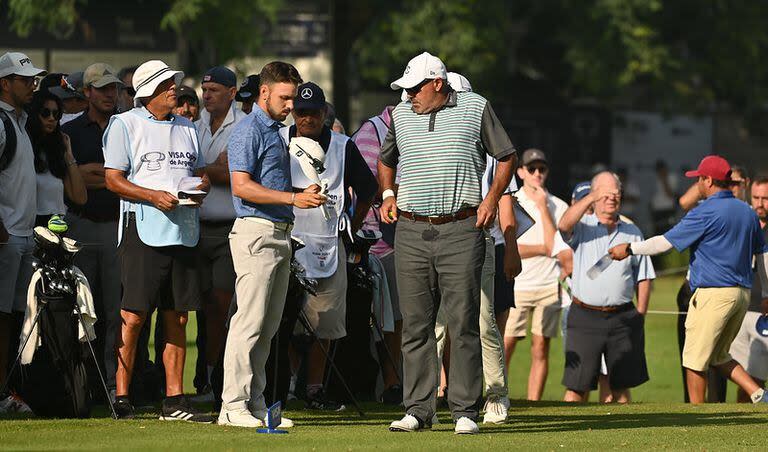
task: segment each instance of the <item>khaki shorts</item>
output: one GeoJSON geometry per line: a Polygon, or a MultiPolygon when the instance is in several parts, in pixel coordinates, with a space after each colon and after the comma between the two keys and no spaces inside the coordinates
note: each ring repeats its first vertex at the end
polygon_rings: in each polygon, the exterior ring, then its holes
{"type": "MultiPolygon", "coordinates": [[[[347,286],[346,255],[344,244],[340,241],[337,249],[339,253],[337,270],[333,275],[327,278],[318,278],[317,296],[307,294],[303,310],[317,338],[335,340],[346,336],[346,300],[347,286]]],[[[308,333],[298,321],[295,333],[308,333]]]]}
{"type": "Polygon", "coordinates": [[[509,310],[509,314],[504,334],[505,337],[516,337],[521,338],[526,336],[527,325],[529,312],[533,312],[531,324],[531,334],[551,338],[557,336],[561,306],[557,284],[553,284],[551,288],[529,291],[515,290],[515,306],[509,310]]]}
{"type": "Polygon", "coordinates": [[[705,371],[710,366],[714,366],[726,363],[732,359],[729,353],[730,347],[740,328],[749,304],[750,293],[749,289],[738,287],[729,287],[725,288],[700,288],[696,290],[691,298],[685,326],[686,330],[686,336],[682,359],[683,367],[696,371],[705,371]]]}
{"type": "Polygon", "coordinates": [[[747,312],[745,316],[740,329],[730,348],[730,353],[733,358],[744,367],[748,374],[754,378],[765,381],[768,380],[768,337],[761,336],[757,331],[756,326],[757,321],[761,317],[761,313],[755,312],[747,312]]]}

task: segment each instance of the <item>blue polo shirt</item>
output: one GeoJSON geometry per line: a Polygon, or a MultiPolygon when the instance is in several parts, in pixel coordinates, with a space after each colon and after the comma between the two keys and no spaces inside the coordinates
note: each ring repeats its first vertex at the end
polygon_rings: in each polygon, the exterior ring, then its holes
{"type": "Polygon", "coordinates": [[[587,276],[588,270],[607,253],[612,246],[624,243],[643,241],[642,232],[634,224],[619,220],[614,231],[608,231],[607,227],[600,223],[596,215],[592,214],[583,217],[575,226],[570,236],[563,237],[574,250],[572,282],[572,291],[574,296],[583,302],[595,306],[617,306],[632,302],[635,292],[637,282],[656,278],[651,259],[647,256],[634,255],[621,261],[613,261],[594,281],[587,276]]]}
{"type": "Polygon", "coordinates": [[[747,204],[734,198],[733,193],[726,189],[710,196],[693,209],[676,225],[663,236],[679,251],[690,248],[690,285],[693,290],[702,287],[740,287],[751,288],[753,279],[752,264],[752,255],[768,251],[760,226],[758,217],[747,204]]]}
{"type": "MultiPolygon", "coordinates": [[[[230,172],[236,171],[249,173],[253,181],[269,189],[286,192],[292,192],[289,153],[278,131],[284,125],[268,116],[261,108],[256,105],[252,112],[234,127],[228,143],[228,163],[230,172]]],[[[294,218],[292,207],[288,205],[256,204],[233,195],[233,204],[238,217],[258,217],[277,222],[293,222],[294,218]]]]}

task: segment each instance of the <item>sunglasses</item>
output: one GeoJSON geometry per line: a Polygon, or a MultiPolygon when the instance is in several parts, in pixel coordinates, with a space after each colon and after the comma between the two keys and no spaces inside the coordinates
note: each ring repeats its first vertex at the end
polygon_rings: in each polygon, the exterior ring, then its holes
{"type": "Polygon", "coordinates": [[[423,87],[431,81],[430,79],[426,79],[421,82],[415,86],[411,88],[406,88],[405,90],[408,95],[414,96],[420,92],[423,87]]]}
{"type": "Polygon", "coordinates": [[[52,116],[57,120],[60,120],[62,116],[62,112],[60,110],[56,109],[57,110],[53,110],[46,108],[42,108],[40,111],[39,115],[44,119],[46,119],[52,116]]]}
{"type": "Polygon", "coordinates": [[[534,174],[538,170],[540,174],[544,174],[548,172],[548,167],[543,165],[531,165],[526,167],[526,171],[527,170],[529,174],[534,174]]]}

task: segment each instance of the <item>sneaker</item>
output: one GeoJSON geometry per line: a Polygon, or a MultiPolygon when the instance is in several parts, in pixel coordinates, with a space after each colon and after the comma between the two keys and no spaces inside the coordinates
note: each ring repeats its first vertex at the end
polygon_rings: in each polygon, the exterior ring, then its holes
{"type": "Polygon", "coordinates": [[[0,401],[0,413],[32,413],[31,409],[16,393],[12,393],[0,401]]]}
{"type": "Polygon", "coordinates": [[[215,419],[208,414],[201,412],[190,405],[189,400],[183,395],[178,396],[168,397],[163,400],[161,410],[160,420],[173,421],[183,421],[199,423],[212,423],[215,419]]]}
{"type": "MultiPolygon", "coordinates": [[[[293,421],[290,419],[285,417],[281,417],[281,423],[276,427],[279,429],[291,428],[295,425],[293,421]]],[[[266,416],[263,420],[264,425],[268,425],[267,424],[266,416]]]]}
{"type": "Polygon", "coordinates": [[[414,416],[407,413],[401,420],[393,421],[390,425],[389,430],[393,432],[412,432],[427,428],[431,428],[431,424],[426,424],[424,423],[414,416]]]}
{"type": "Polygon", "coordinates": [[[218,424],[220,425],[253,428],[261,428],[265,426],[265,424],[262,420],[255,417],[247,409],[231,410],[222,409],[218,417],[218,424]]]}
{"type": "Polygon", "coordinates": [[[476,423],[472,420],[466,417],[461,417],[456,421],[455,430],[455,434],[475,434],[479,432],[479,429],[476,423]]]}
{"type": "Polygon", "coordinates": [[[325,394],[325,390],[319,389],[321,390],[306,394],[305,407],[312,410],[331,411],[342,411],[346,409],[345,405],[339,403],[328,399],[325,394]]]}
{"type": "Polygon", "coordinates": [[[483,419],[483,423],[490,424],[503,424],[506,420],[508,416],[508,409],[510,405],[508,397],[496,395],[492,395],[487,398],[484,408],[485,413],[483,419]]]}
{"type": "Polygon", "coordinates": [[[113,406],[118,419],[134,419],[135,415],[134,412],[134,408],[130,402],[128,396],[116,396],[113,406]]]}
{"type": "Polygon", "coordinates": [[[395,384],[384,390],[381,395],[380,400],[382,403],[392,405],[400,405],[403,400],[403,387],[399,384],[395,384]]]}

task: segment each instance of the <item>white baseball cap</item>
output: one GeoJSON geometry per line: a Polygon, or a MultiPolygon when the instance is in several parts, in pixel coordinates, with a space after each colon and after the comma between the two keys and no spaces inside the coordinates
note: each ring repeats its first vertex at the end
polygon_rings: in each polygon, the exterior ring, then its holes
{"type": "Polygon", "coordinates": [[[47,74],[45,70],[34,67],[29,57],[23,53],[15,52],[8,52],[0,56],[0,78],[1,78],[11,75],[15,75],[31,77],[47,74]]]}
{"type": "Polygon", "coordinates": [[[182,80],[185,74],[181,71],[174,71],[165,63],[159,60],[150,60],[140,65],[133,74],[132,81],[133,88],[135,89],[134,106],[140,106],[140,99],[152,96],[158,86],[166,80],[173,77],[177,86],[180,86],[182,80]]]}
{"type": "Polygon", "coordinates": [[[446,69],[444,63],[439,58],[432,55],[426,51],[410,60],[404,71],[403,76],[390,84],[391,90],[408,89],[414,87],[426,79],[438,79],[436,78],[446,79],[446,69]]]}
{"type": "Polygon", "coordinates": [[[452,72],[447,72],[447,79],[449,84],[454,91],[461,92],[473,92],[471,84],[467,78],[462,75],[458,73],[452,72]]]}

